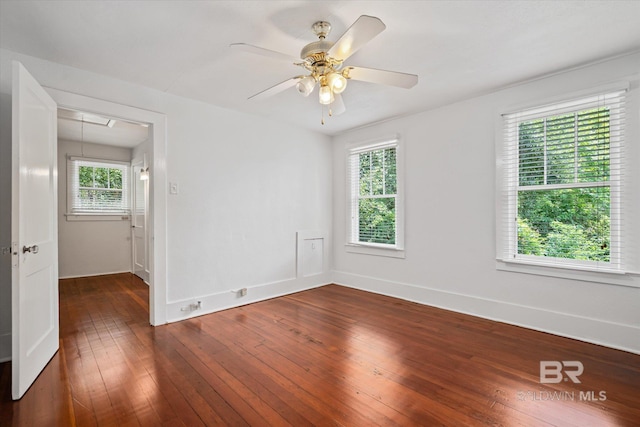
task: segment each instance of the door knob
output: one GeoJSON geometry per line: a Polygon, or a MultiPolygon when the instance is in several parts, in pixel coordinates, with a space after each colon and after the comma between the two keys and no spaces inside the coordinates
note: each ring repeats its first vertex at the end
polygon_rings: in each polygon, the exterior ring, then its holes
{"type": "Polygon", "coordinates": [[[34,246],[23,246],[22,252],[25,253],[30,252],[34,254],[37,254],[39,250],[39,249],[37,245],[32,245],[34,246]]]}

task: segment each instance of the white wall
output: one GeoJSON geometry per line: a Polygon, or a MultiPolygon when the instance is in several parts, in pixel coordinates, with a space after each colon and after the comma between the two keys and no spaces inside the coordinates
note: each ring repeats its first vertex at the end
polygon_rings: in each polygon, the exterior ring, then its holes
{"type": "MultiPolygon", "coordinates": [[[[638,78],[640,55],[634,55],[539,80],[437,109],[348,132],[334,138],[334,280],[338,283],[432,305],[603,344],[640,353],[640,288],[501,271],[496,270],[495,243],[495,126],[500,113],[510,106],[588,88],[626,77],[632,76],[628,121],[629,160],[633,166],[627,169],[633,176],[636,207],[640,196],[640,149],[638,142],[638,78]],[[345,251],[345,144],[399,132],[404,144],[406,167],[405,174],[406,260],[349,253],[345,251]]],[[[629,285],[640,286],[639,276],[618,278],[629,285]]],[[[633,231],[636,243],[640,241],[637,225],[633,231]]]]}
{"type": "Polygon", "coordinates": [[[59,278],[79,277],[131,271],[132,258],[131,251],[131,223],[129,217],[124,221],[122,216],[112,217],[108,220],[93,220],[87,217],[83,220],[71,220],[65,216],[67,209],[67,156],[83,156],[89,158],[130,162],[132,155],[132,150],[127,148],[58,140],[58,193],[59,207],[58,211],[59,261],[59,278]]]}
{"type": "MultiPolygon", "coordinates": [[[[167,238],[167,317],[170,321],[292,292],[329,282],[330,256],[326,261],[326,274],[301,278],[296,273],[296,232],[302,230],[320,230],[326,232],[325,246],[330,246],[332,213],[332,147],[329,137],[312,132],[182,98],[151,89],[0,49],[0,89],[3,94],[10,94],[11,60],[18,59],[45,86],[165,114],[167,119],[167,180],[179,183],[179,195],[168,195],[167,238]],[[191,314],[180,311],[181,306],[201,300],[203,309],[191,314]],[[248,287],[248,296],[240,297],[231,291],[248,287]]],[[[0,312],[10,311],[10,299],[0,301],[0,312]]],[[[10,137],[3,136],[0,146],[10,148],[10,137]]],[[[10,325],[0,324],[0,330],[10,331],[10,325]]],[[[3,286],[9,286],[10,280],[3,278],[3,286]]],[[[2,180],[10,178],[3,170],[2,180]]],[[[8,351],[0,348],[0,356],[8,351]]],[[[11,114],[3,108],[2,115],[11,114]]]]}
{"type": "Polygon", "coordinates": [[[220,301],[232,306],[238,298],[230,290],[249,287],[249,295],[263,298],[298,289],[300,281],[296,280],[296,231],[317,229],[329,232],[331,228],[331,145],[328,137],[276,123],[180,99],[180,106],[174,112],[167,153],[169,182],[178,183],[179,195],[168,195],[168,262],[169,300],[178,303],[169,307],[169,319],[181,316],[176,310],[193,296],[211,296],[202,301],[206,306],[220,301]]]}

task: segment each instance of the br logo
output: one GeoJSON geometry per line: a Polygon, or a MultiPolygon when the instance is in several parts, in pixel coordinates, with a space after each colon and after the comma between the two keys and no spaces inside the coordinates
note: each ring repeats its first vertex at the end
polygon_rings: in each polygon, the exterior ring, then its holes
{"type": "Polygon", "coordinates": [[[540,361],[540,383],[559,383],[563,381],[567,381],[569,379],[574,383],[581,383],[581,381],[577,378],[584,372],[584,365],[579,361],[540,361]]]}

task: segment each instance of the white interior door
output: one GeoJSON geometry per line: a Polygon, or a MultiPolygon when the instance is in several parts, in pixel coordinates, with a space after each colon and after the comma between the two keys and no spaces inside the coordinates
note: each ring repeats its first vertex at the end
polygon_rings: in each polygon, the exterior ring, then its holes
{"type": "Polygon", "coordinates": [[[146,183],[149,181],[141,179],[141,173],[144,163],[140,162],[132,165],[133,188],[132,219],[132,238],[133,246],[132,250],[133,258],[134,274],[148,283],[149,277],[147,266],[146,223],[147,210],[146,205],[146,183]]]}
{"type": "Polygon", "coordinates": [[[57,185],[57,106],[53,100],[19,62],[13,62],[12,99],[12,398],[20,399],[57,351],[59,345],[58,290],[57,185]]]}

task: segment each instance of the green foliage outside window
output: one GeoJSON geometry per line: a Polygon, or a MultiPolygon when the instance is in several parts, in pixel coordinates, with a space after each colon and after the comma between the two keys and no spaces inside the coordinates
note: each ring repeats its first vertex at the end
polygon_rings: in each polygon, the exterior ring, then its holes
{"type": "Polygon", "coordinates": [[[387,244],[395,244],[396,238],[396,205],[397,179],[396,149],[392,147],[363,153],[359,155],[359,193],[358,208],[359,222],[358,226],[360,242],[387,244]]]}
{"type": "Polygon", "coordinates": [[[361,199],[359,205],[359,241],[364,242],[387,244],[395,244],[395,198],[379,198],[375,199],[361,199]]]}
{"type": "Polygon", "coordinates": [[[604,107],[524,122],[519,124],[519,180],[518,203],[518,253],[522,254],[595,261],[610,262],[610,189],[608,185],[609,177],[609,110],[604,107]],[[543,187],[558,184],[576,187],[547,189],[543,187]],[[599,186],[587,186],[583,183],[599,183],[599,186]]]}
{"type": "Polygon", "coordinates": [[[88,166],[80,166],[79,171],[79,182],[81,188],[99,188],[122,189],[122,170],[113,168],[108,168],[88,166]]]}
{"type": "Polygon", "coordinates": [[[78,170],[79,187],[78,194],[81,206],[86,207],[100,206],[106,208],[111,205],[122,202],[123,192],[123,178],[121,169],[113,168],[90,166],[80,166],[78,170]]]}

